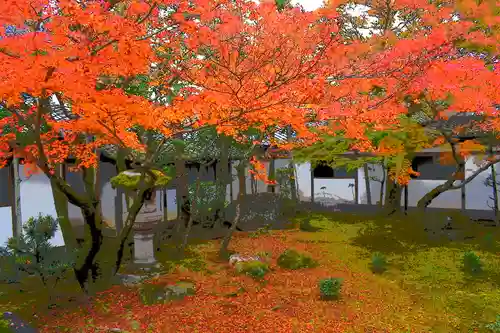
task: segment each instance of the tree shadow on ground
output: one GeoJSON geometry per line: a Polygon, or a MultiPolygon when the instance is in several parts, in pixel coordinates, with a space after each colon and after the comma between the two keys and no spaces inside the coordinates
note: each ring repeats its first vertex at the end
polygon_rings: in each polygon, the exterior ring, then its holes
{"type": "MultiPolygon", "coordinates": [[[[359,231],[357,236],[350,240],[352,244],[369,250],[389,254],[402,254],[417,251],[421,249],[442,247],[453,248],[463,250],[471,247],[486,252],[495,253],[500,250],[499,242],[500,232],[497,228],[483,226],[459,214],[442,212],[427,215],[420,213],[413,213],[408,215],[390,216],[373,215],[364,217],[365,226],[359,231]],[[448,215],[452,218],[451,222],[447,219],[448,215]]],[[[360,216],[351,217],[346,220],[338,219],[339,223],[360,223],[360,216]]]]}

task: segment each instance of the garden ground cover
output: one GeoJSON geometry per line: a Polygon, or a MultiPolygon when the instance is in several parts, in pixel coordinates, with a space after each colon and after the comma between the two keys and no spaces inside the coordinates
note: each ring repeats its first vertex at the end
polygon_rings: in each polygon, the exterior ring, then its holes
{"type": "MultiPolygon", "coordinates": [[[[463,242],[453,242],[441,239],[431,241],[421,226],[410,221],[391,219],[369,219],[336,215],[318,215],[311,219],[313,227],[323,228],[316,232],[305,232],[297,229],[258,234],[238,233],[231,244],[232,251],[252,255],[266,252],[271,255],[271,270],[262,282],[237,273],[217,257],[218,241],[191,246],[188,258],[177,262],[170,273],[162,275],[150,283],[167,284],[185,280],[192,281],[196,287],[196,295],[166,304],[146,306],[142,304],[135,288],[115,287],[97,296],[89,305],[76,307],[62,307],[38,314],[41,332],[105,332],[112,328],[118,328],[130,332],[332,332],[492,332],[484,326],[493,321],[500,310],[500,260],[498,256],[497,229],[487,233],[484,229],[470,230],[477,238],[463,242]],[[276,266],[277,257],[288,247],[310,255],[320,263],[317,267],[292,271],[276,266]],[[319,299],[318,280],[330,277],[338,277],[344,280],[340,299],[326,302],[319,299]],[[484,273],[477,276],[470,276],[462,271],[462,255],[469,249],[479,255],[484,265],[484,273]],[[383,253],[389,261],[388,270],[382,274],[373,274],[370,269],[371,256],[375,251],[383,253]]],[[[167,259],[159,257],[166,264],[167,259]]]]}

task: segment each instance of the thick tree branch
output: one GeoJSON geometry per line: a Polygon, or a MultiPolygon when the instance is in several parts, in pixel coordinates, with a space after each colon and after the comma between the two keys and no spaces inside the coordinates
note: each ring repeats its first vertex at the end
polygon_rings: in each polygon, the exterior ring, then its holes
{"type": "Polygon", "coordinates": [[[479,168],[470,176],[465,180],[463,181],[458,185],[453,185],[449,188],[451,189],[459,189],[463,187],[474,179],[480,174],[484,171],[491,167],[493,165],[500,162],[500,157],[498,157],[493,160],[488,162],[488,163],[483,166],[479,168]]]}

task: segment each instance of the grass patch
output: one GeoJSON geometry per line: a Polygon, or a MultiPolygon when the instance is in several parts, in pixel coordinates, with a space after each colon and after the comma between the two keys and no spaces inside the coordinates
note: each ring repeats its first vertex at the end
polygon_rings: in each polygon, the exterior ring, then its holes
{"type": "MultiPolygon", "coordinates": [[[[485,325],[493,323],[500,308],[500,259],[494,253],[497,243],[498,231],[461,220],[454,225],[461,230],[465,237],[452,241],[444,237],[431,238],[420,218],[390,219],[376,217],[362,222],[352,218],[345,221],[332,215],[319,218],[312,224],[325,226],[326,230],[318,235],[306,239],[333,238],[339,241],[322,245],[329,250],[327,257],[335,256],[352,269],[360,269],[364,266],[373,269],[374,257],[369,265],[363,265],[364,258],[370,257],[370,253],[377,252],[377,256],[391,262],[391,269],[376,282],[380,284],[390,284],[398,287],[392,290],[401,295],[411,295],[411,299],[422,311],[424,327],[434,333],[459,332],[472,332],[473,328],[480,332],[490,332],[485,325]]],[[[413,327],[419,322],[407,318],[409,325],[413,327]]]]}

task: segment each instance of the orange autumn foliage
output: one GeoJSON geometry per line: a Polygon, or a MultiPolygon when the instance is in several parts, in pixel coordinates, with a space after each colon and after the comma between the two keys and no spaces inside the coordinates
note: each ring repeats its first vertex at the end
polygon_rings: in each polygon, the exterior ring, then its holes
{"type": "MultiPolygon", "coordinates": [[[[79,166],[88,167],[97,164],[96,149],[108,144],[117,144],[140,150],[144,147],[128,129],[131,124],[151,128],[158,111],[147,101],[139,97],[126,95],[121,89],[96,91],[96,84],[101,76],[133,75],[148,72],[154,54],[147,39],[139,38],[147,33],[146,25],[136,19],[144,13],[144,3],[140,1],[128,1],[130,12],[121,15],[109,9],[105,1],[87,1],[84,6],[70,0],[65,0],[54,3],[46,1],[18,1],[2,0],[0,18],[3,28],[9,25],[23,28],[23,23],[28,22],[28,31],[19,35],[6,37],[0,40],[0,57],[1,77],[0,98],[10,115],[2,119],[2,125],[18,124],[34,134],[25,145],[16,147],[15,154],[25,158],[25,162],[35,164],[45,172],[50,173],[54,165],[71,156],[77,159],[79,166]],[[61,122],[51,118],[49,104],[52,94],[58,94],[58,101],[70,104],[71,113],[77,117],[61,122]],[[28,110],[24,109],[22,96],[24,92],[39,100],[28,110]],[[81,140],[81,133],[93,136],[94,140],[81,140]],[[45,122],[49,127],[38,133],[45,122]]],[[[10,150],[14,136],[2,134],[1,159],[7,159],[11,154],[10,150]]]]}
{"type": "MultiPolygon", "coordinates": [[[[356,139],[356,149],[370,150],[366,135],[367,125],[382,129],[395,125],[400,114],[407,112],[403,96],[425,93],[430,99],[441,98],[453,90],[453,110],[460,112],[478,109],[493,114],[492,101],[498,100],[498,67],[491,71],[482,66],[481,60],[471,56],[458,56],[457,40],[464,40],[491,45],[498,36],[471,30],[473,23],[466,20],[454,22],[449,19],[453,10],[458,10],[463,17],[480,17],[485,25],[495,29],[499,22],[492,16],[489,2],[477,5],[470,1],[456,1],[437,7],[425,1],[393,1],[394,10],[415,11],[426,25],[427,29],[413,29],[406,38],[396,37],[390,29],[365,41],[345,41],[339,33],[339,20],[335,2],[317,12],[302,12],[297,8],[278,12],[272,2],[205,0],[176,2],[176,13],[167,17],[158,9],[175,3],[171,1],[150,2],[131,0],[111,6],[107,1],[85,1],[85,8],[71,0],[58,1],[57,5],[41,0],[1,0],[2,8],[9,8],[0,14],[2,24],[18,25],[28,21],[31,31],[23,35],[0,40],[2,79],[0,98],[15,110],[21,101],[20,94],[26,92],[35,97],[47,98],[51,93],[59,93],[63,101],[71,103],[71,111],[80,118],[64,122],[53,122],[39,104],[32,116],[23,110],[2,121],[11,126],[23,121],[31,122],[38,112],[51,126],[50,131],[41,135],[49,166],[69,156],[77,156],[82,166],[95,165],[95,149],[108,144],[120,145],[144,152],[145,146],[129,128],[136,125],[159,132],[168,137],[187,127],[194,129],[209,125],[216,125],[219,131],[234,136],[250,127],[262,129],[291,125],[297,134],[293,142],[286,143],[287,148],[316,141],[319,133],[310,130],[309,121],[332,121],[316,128],[329,134],[334,126],[343,128],[347,138],[356,139]],[[161,85],[166,92],[173,77],[188,84],[170,106],[155,105],[141,97],[127,95],[120,89],[96,91],[95,84],[103,76],[127,76],[151,72],[155,77],[154,85],[161,85]],[[384,88],[384,96],[363,95],[375,85],[384,88]],[[91,143],[75,139],[82,132],[96,137],[91,143]],[[34,31],[42,22],[45,32],[34,31]],[[153,70],[150,63],[161,64],[153,70]],[[60,132],[65,133],[64,140],[60,140],[60,132]]],[[[16,152],[33,161],[39,160],[39,147],[29,145],[16,152]]],[[[11,136],[3,135],[0,146],[5,157],[9,156],[11,136]]]]}

